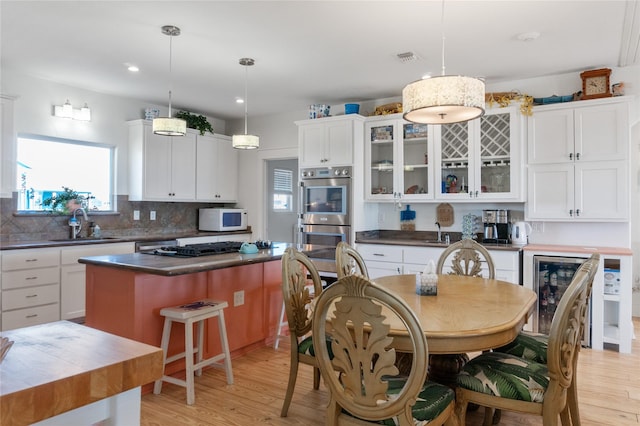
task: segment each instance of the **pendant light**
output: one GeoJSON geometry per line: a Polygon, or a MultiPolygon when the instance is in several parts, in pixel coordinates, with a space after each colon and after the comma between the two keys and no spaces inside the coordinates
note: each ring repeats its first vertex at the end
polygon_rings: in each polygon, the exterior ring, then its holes
{"type": "Polygon", "coordinates": [[[485,83],[480,79],[472,77],[445,75],[444,53],[445,49],[444,22],[444,0],[442,4],[441,26],[442,42],[442,75],[413,82],[407,85],[403,90],[403,117],[407,120],[415,123],[434,124],[445,124],[468,121],[484,115],[485,93],[485,83]]]}
{"type": "Polygon", "coordinates": [[[250,135],[247,133],[248,111],[248,93],[247,89],[248,71],[248,67],[253,66],[255,62],[254,59],[248,58],[241,58],[238,63],[245,67],[245,97],[244,101],[245,109],[245,114],[244,135],[232,135],[232,147],[238,149],[257,149],[259,146],[259,137],[254,135],[250,135]]]}
{"type": "Polygon", "coordinates": [[[172,57],[172,40],[174,36],[180,35],[180,30],[177,26],[167,25],[161,28],[162,33],[170,37],[169,62],[170,85],[169,94],[169,102],[168,117],[162,117],[154,118],[153,123],[153,133],[156,134],[170,136],[184,136],[186,133],[186,121],[178,118],[172,118],[171,98],[172,94],[171,85],[172,57]]]}

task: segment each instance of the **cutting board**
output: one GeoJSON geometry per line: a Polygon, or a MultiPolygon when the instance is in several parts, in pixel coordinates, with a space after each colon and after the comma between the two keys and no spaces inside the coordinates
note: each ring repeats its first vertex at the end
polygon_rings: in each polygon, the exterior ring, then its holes
{"type": "Polygon", "coordinates": [[[452,226],[454,222],[454,209],[450,204],[446,203],[442,203],[437,206],[436,210],[436,214],[437,222],[439,222],[441,226],[446,226],[444,227],[452,226]]]}

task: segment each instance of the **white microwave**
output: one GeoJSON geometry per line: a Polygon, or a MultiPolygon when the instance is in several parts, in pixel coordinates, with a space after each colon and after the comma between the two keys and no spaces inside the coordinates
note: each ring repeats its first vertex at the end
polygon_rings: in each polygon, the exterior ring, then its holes
{"type": "Polygon", "coordinates": [[[199,209],[199,230],[204,231],[228,231],[247,230],[247,213],[246,209],[223,208],[207,208],[203,209],[199,209]]]}

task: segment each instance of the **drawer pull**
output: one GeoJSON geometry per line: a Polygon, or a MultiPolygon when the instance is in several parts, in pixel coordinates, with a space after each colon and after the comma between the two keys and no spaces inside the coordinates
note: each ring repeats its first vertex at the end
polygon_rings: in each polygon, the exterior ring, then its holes
{"type": "Polygon", "coordinates": [[[27,295],[24,297],[29,298],[33,298],[38,296],[37,294],[33,294],[31,295],[27,295]]]}
{"type": "Polygon", "coordinates": [[[29,262],[35,262],[39,260],[36,258],[32,258],[34,259],[27,259],[24,261],[29,262]]]}
{"type": "Polygon", "coordinates": [[[39,278],[37,276],[33,276],[31,277],[26,277],[25,280],[35,280],[39,278]]]}
{"type": "Polygon", "coordinates": [[[30,314],[32,315],[27,315],[26,318],[34,318],[38,316],[37,314],[30,314]]]}
{"type": "Polygon", "coordinates": [[[378,256],[383,257],[386,255],[379,253],[373,253],[374,256],[378,256]]]}

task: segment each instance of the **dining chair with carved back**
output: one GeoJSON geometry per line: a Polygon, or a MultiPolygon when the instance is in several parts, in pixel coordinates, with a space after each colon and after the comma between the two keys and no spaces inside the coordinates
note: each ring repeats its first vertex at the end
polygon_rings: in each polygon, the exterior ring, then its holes
{"type": "MultiPolygon", "coordinates": [[[[525,331],[521,331],[513,342],[493,350],[497,352],[503,352],[543,364],[547,364],[547,353],[549,337],[544,334],[525,331]]],[[[569,390],[568,399],[571,418],[574,426],[580,425],[580,417],[577,396],[576,370],[578,357],[574,357],[574,372],[572,381],[569,390]]],[[[600,255],[596,253],[580,266],[579,271],[584,268],[589,268],[589,274],[587,286],[587,300],[590,300],[594,279],[600,259],[600,255]]],[[[585,333],[588,316],[586,312],[582,322],[581,336],[585,333]]],[[[581,349],[582,336],[577,344],[576,351],[581,349]]]]}
{"type": "MultiPolygon", "coordinates": [[[[575,372],[581,339],[588,312],[588,298],[592,281],[598,266],[599,258],[593,256],[577,271],[560,301],[552,321],[547,350],[547,362],[543,364],[501,352],[483,353],[466,364],[457,378],[456,399],[456,414],[461,425],[465,423],[466,410],[469,403],[499,409],[541,415],[545,426],[557,425],[559,416],[563,425],[571,425],[572,404],[577,404],[576,394],[572,396],[575,372]]],[[[491,425],[493,417],[488,409],[485,413],[485,425],[491,425]]]]}
{"type": "Polygon", "coordinates": [[[448,246],[443,252],[439,258],[436,267],[436,273],[442,274],[446,266],[451,268],[449,274],[481,277],[485,267],[488,274],[485,278],[495,279],[495,266],[490,254],[485,247],[471,239],[464,239],[448,246]]]}
{"type": "Polygon", "coordinates": [[[364,260],[358,251],[347,243],[342,241],[337,244],[335,254],[337,277],[338,279],[344,276],[354,274],[359,274],[368,278],[368,271],[364,260]]]}
{"type": "Polygon", "coordinates": [[[390,425],[412,426],[416,424],[453,425],[454,393],[449,387],[432,382],[426,381],[428,350],[425,334],[416,315],[401,297],[360,275],[353,274],[344,276],[324,290],[316,300],[313,318],[313,336],[316,355],[324,383],[329,390],[329,401],[326,414],[326,425],[380,423],[390,425]],[[414,355],[410,374],[401,376],[395,364],[396,350],[392,347],[393,337],[389,335],[390,327],[385,320],[392,315],[397,316],[406,328],[411,342],[411,349],[414,355]],[[322,344],[325,334],[331,340],[332,358],[327,346],[322,344]]]}
{"type": "Polygon", "coordinates": [[[319,389],[320,373],[315,355],[311,334],[312,326],[312,299],[322,293],[322,282],[317,269],[311,260],[306,255],[291,247],[286,249],[282,257],[282,284],[283,300],[286,313],[291,344],[290,351],[290,369],[287,390],[281,412],[281,417],[286,417],[292,398],[297,378],[298,368],[300,363],[313,366],[313,389],[319,389]]]}

